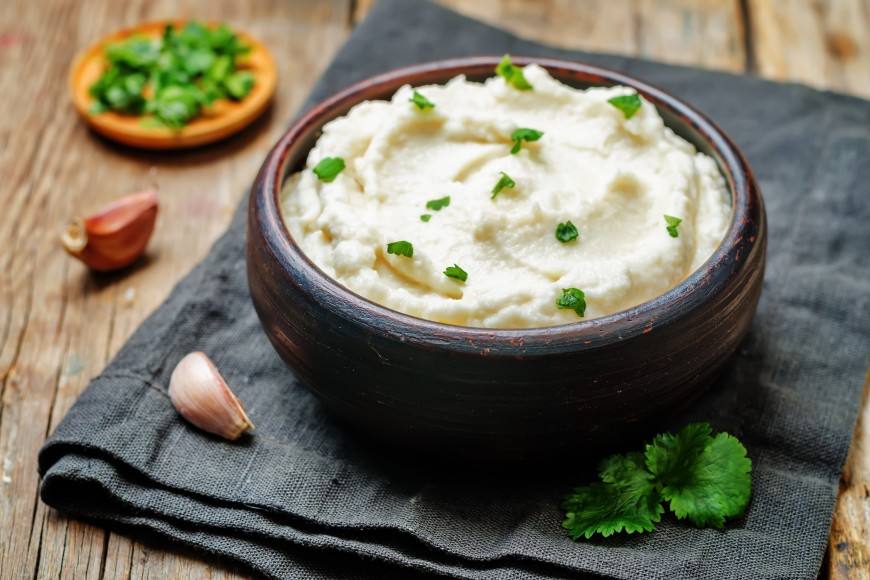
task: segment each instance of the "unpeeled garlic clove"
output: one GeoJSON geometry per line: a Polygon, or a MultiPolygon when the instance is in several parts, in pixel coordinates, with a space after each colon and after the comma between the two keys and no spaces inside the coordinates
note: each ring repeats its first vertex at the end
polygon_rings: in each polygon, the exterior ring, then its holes
{"type": "Polygon", "coordinates": [[[184,418],[199,428],[230,440],[235,440],[245,431],[253,427],[240,401],[232,392],[210,359],[203,352],[193,352],[182,358],[173,371],[169,385],[169,395],[173,405],[184,418]]]}
{"type": "Polygon", "coordinates": [[[70,223],[61,237],[61,242],[66,251],[94,270],[105,271],[120,269],[130,264],[143,253],[153,232],[158,210],[157,191],[150,189],[145,191],[127,195],[108,205],[95,214],[85,219],[77,218],[70,223]]]}

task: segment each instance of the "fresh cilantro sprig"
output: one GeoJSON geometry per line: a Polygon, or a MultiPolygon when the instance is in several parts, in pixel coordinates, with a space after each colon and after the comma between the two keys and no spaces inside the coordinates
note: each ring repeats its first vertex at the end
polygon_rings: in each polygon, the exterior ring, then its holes
{"type": "Polygon", "coordinates": [[[557,309],[569,309],[574,310],[579,317],[584,317],[586,307],[585,294],[582,290],[575,288],[564,288],[561,295],[556,301],[557,309]]]}
{"type": "Polygon", "coordinates": [[[496,184],[491,191],[491,199],[495,199],[502,190],[506,188],[514,188],[516,185],[514,181],[504,172],[500,172],[501,176],[499,180],[496,184]]]}
{"type": "Polygon", "coordinates": [[[673,216],[665,215],[664,214],[664,218],[667,224],[666,229],[668,233],[671,237],[677,238],[679,234],[678,233],[677,228],[682,221],[682,219],[673,216]]]}
{"type": "Polygon", "coordinates": [[[426,208],[435,211],[439,211],[444,208],[450,206],[450,196],[446,196],[438,199],[429,200],[426,204],[426,208]]]}
{"type": "Polygon", "coordinates": [[[241,100],[249,94],[257,81],[250,71],[237,69],[237,58],[251,50],[225,23],[215,27],[207,27],[197,22],[189,22],[180,30],[168,24],[160,38],[139,35],[105,46],[107,65],[103,73],[89,88],[90,94],[95,100],[88,109],[91,114],[100,114],[109,111],[131,115],[151,115],[142,119],[144,125],[179,130],[200,115],[203,109],[219,99],[241,100]]]}
{"type": "Polygon", "coordinates": [[[387,254],[401,255],[412,259],[414,253],[413,246],[410,242],[404,241],[397,241],[386,244],[387,254]]]}
{"type": "Polygon", "coordinates": [[[575,240],[579,237],[579,232],[576,226],[569,220],[564,223],[559,223],[556,228],[555,233],[556,239],[562,243],[567,243],[575,240]]]}
{"type": "Polygon", "coordinates": [[[641,107],[642,102],[637,94],[632,94],[628,95],[623,95],[611,98],[607,101],[624,114],[625,119],[631,119],[641,107]]]}
{"type": "Polygon", "coordinates": [[[534,129],[526,128],[519,128],[512,133],[511,137],[511,141],[513,141],[513,146],[511,150],[511,154],[517,154],[521,150],[522,142],[531,142],[538,141],[543,136],[543,132],[534,129]]]}
{"type": "Polygon", "coordinates": [[[612,456],[601,463],[598,473],[601,481],[577,488],[567,496],[561,506],[567,515],[562,525],[573,539],[590,538],[597,533],[605,537],[624,531],[628,533],[653,531],[665,510],[662,504],[666,502],[678,519],[689,519],[695,526],[722,528],[726,519],[742,516],[749,501],[751,490],[751,462],[743,445],[734,437],[724,432],[712,437],[712,429],[707,422],[688,424],[676,434],[666,433],[657,435],[644,451],[612,456]]]}
{"type": "Polygon", "coordinates": [[[313,172],[321,181],[329,183],[333,181],[345,168],[345,163],[343,159],[339,157],[325,157],[313,168],[313,172]]]}
{"type": "Polygon", "coordinates": [[[435,104],[430,101],[423,95],[417,91],[413,91],[413,97],[408,100],[412,103],[417,107],[418,110],[422,111],[427,109],[431,109],[435,108],[435,104]]]}
{"type": "Polygon", "coordinates": [[[497,66],[495,70],[496,74],[504,78],[506,83],[521,91],[532,90],[533,86],[526,80],[522,68],[512,64],[509,54],[505,54],[502,60],[497,66]]]}
{"type": "Polygon", "coordinates": [[[423,214],[421,215],[420,216],[420,220],[423,222],[429,222],[432,216],[432,214],[423,214]]]}
{"type": "Polygon", "coordinates": [[[444,275],[448,277],[457,279],[463,282],[467,281],[468,274],[460,267],[456,263],[452,266],[448,266],[444,271],[444,275]]]}

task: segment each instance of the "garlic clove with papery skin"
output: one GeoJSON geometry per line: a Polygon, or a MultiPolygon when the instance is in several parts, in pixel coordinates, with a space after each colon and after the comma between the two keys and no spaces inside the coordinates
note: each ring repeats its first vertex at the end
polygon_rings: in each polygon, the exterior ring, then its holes
{"type": "Polygon", "coordinates": [[[105,271],[120,269],[130,264],[143,253],[154,230],[158,208],[157,190],[150,189],[145,191],[127,195],[111,203],[92,216],[83,219],[79,218],[72,220],[61,237],[61,242],[66,251],[94,270],[105,271]]]}
{"type": "Polygon", "coordinates": [[[235,440],[245,431],[254,427],[239,400],[232,392],[211,360],[203,352],[193,352],[182,358],[173,371],[169,385],[169,395],[174,407],[187,421],[204,430],[230,440],[235,440]]]}

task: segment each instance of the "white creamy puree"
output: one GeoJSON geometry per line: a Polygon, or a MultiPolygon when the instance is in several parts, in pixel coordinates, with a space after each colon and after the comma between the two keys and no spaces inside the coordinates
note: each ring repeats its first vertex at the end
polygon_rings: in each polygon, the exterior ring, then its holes
{"type": "Polygon", "coordinates": [[[711,255],[726,233],[731,211],[730,196],[714,161],[666,128],[654,106],[645,101],[630,120],[607,99],[633,93],[628,87],[573,89],[551,78],[543,68],[532,64],[523,69],[534,90],[518,91],[497,76],[480,85],[457,76],[446,84],[415,88],[437,106],[422,112],[409,101],[414,89],[405,85],[390,101],[361,102],[345,116],[328,123],[308,157],[306,169],[286,180],[282,209],[289,231],[310,259],[326,273],[357,294],[395,310],[434,321],[476,327],[537,327],[582,321],[574,311],[555,307],[563,288],[578,288],[586,294],[586,319],[618,312],[658,296],[682,281],[711,255]],[[343,157],[347,167],[330,184],[319,180],[311,170],[324,157],[343,157]],[[532,128],[545,133],[538,142],[524,143],[521,152],[512,156],[510,135],[518,128],[532,128]],[[578,227],[579,238],[563,244],[554,237],[557,225],[568,220],[578,227]],[[386,244],[402,240],[413,243],[413,258],[387,254],[386,244]],[[517,185],[490,199],[501,171],[509,175],[517,185]],[[444,268],[457,264],[469,274],[465,283],[444,276],[444,268]],[[664,214],[681,218],[677,239],[668,235],[664,214]],[[450,196],[450,205],[439,211],[426,210],[426,201],[450,196]],[[429,222],[420,221],[421,214],[432,214],[429,222]]]}

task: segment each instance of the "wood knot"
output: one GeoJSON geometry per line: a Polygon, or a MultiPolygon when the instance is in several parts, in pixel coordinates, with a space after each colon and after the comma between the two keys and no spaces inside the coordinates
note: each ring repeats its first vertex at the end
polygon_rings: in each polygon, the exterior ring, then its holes
{"type": "Polygon", "coordinates": [[[835,57],[842,60],[846,60],[852,58],[857,54],[858,50],[857,44],[853,38],[845,34],[839,33],[830,33],[827,37],[827,50],[835,57]]]}

